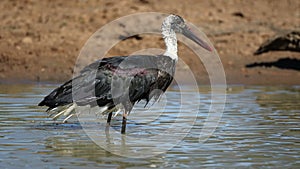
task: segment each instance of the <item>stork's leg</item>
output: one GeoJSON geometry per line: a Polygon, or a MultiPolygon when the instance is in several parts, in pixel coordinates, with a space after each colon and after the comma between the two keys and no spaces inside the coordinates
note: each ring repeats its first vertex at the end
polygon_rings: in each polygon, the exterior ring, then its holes
{"type": "Polygon", "coordinates": [[[111,121],[112,116],[112,112],[108,114],[107,122],[107,126],[109,126],[111,121]]]}
{"type": "Polygon", "coordinates": [[[125,134],[126,126],[127,116],[132,109],[135,102],[130,102],[130,100],[126,102],[123,104],[125,110],[123,112],[123,118],[122,125],[121,134],[125,134]]]}
{"type": "Polygon", "coordinates": [[[122,123],[121,134],[125,134],[126,128],[127,114],[125,111],[123,114],[123,119],[122,123]]]}

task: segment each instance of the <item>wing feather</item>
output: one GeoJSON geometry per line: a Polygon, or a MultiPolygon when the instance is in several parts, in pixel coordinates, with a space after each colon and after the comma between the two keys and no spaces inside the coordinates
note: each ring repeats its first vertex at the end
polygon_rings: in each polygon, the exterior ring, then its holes
{"type": "Polygon", "coordinates": [[[126,99],[126,93],[131,99],[134,102],[144,99],[149,100],[149,93],[153,85],[157,79],[156,56],[132,56],[128,57],[122,56],[117,57],[105,58],[92,63],[84,68],[80,73],[80,75],[68,81],[54,90],[39,103],[39,106],[47,106],[50,108],[67,105],[74,101],[79,105],[95,104],[96,102],[99,106],[108,104],[115,101],[119,103],[126,99]],[[115,89],[117,92],[114,93],[115,89]]]}

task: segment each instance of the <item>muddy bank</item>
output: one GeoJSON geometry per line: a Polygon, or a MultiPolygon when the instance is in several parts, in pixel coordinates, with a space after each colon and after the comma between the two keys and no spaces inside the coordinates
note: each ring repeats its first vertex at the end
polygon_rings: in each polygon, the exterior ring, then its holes
{"type": "MultiPolygon", "coordinates": [[[[252,1],[222,0],[203,1],[193,0],[185,1],[173,0],[161,1],[155,0],[151,1],[143,0],[113,1],[85,1],[81,0],[75,1],[42,1],[34,0],[18,1],[2,0],[0,4],[0,24],[1,28],[0,43],[0,81],[12,80],[51,81],[60,82],[71,78],[74,66],[80,50],[89,37],[103,25],[120,17],[139,12],[152,12],[175,13],[182,16],[187,20],[197,26],[202,28],[214,45],[218,52],[225,70],[227,82],[231,84],[286,85],[295,85],[300,84],[300,72],[292,66],[288,68],[291,62],[281,62],[288,60],[299,64],[300,53],[292,52],[270,52],[257,56],[252,55],[263,42],[277,34],[288,31],[299,29],[300,18],[299,14],[300,2],[296,0],[274,1],[270,0],[262,1],[252,1]]],[[[108,52],[106,56],[121,55],[128,55],[139,50],[149,48],[156,48],[165,49],[161,37],[157,36],[142,35],[120,42],[108,52]]],[[[209,84],[209,79],[206,70],[202,63],[188,47],[179,42],[179,56],[187,65],[179,63],[177,76],[184,77],[185,71],[189,68],[193,71],[198,81],[202,84],[209,84]]]]}

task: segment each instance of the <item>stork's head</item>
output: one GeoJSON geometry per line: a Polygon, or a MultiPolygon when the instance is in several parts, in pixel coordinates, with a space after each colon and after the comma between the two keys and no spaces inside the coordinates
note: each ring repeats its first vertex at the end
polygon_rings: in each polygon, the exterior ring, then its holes
{"type": "Polygon", "coordinates": [[[182,34],[196,43],[202,47],[209,51],[212,51],[212,48],[205,42],[196,36],[190,29],[186,24],[183,18],[177,15],[172,14],[165,18],[162,24],[162,30],[163,34],[168,31],[175,31],[176,33],[180,33],[182,34]]]}

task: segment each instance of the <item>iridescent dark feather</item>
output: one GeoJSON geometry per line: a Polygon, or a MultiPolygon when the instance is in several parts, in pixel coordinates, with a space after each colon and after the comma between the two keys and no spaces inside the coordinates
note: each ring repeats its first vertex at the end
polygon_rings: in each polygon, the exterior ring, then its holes
{"type": "MultiPolygon", "coordinates": [[[[111,110],[115,106],[121,103],[125,106],[129,101],[132,106],[137,102],[141,100],[145,100],[148,103],[151,98],[157,99],[165,91],[172,81],[175,70],[175,62],[170,58],[162,55],[158,56],[144,56],[139,55],[127,57],[123,56],[118,57],[106,58],[97,61],[89,65],[82,70],[78,76],[52,91],[38,106],[47,106],[51,109],[60,106],[64,106],[74,102],[80,106],[88,105],[95,106],[108,106],[111,110]]],[[[130,111],[132,107],[128,107],[129,111],[130,111]]]]}

